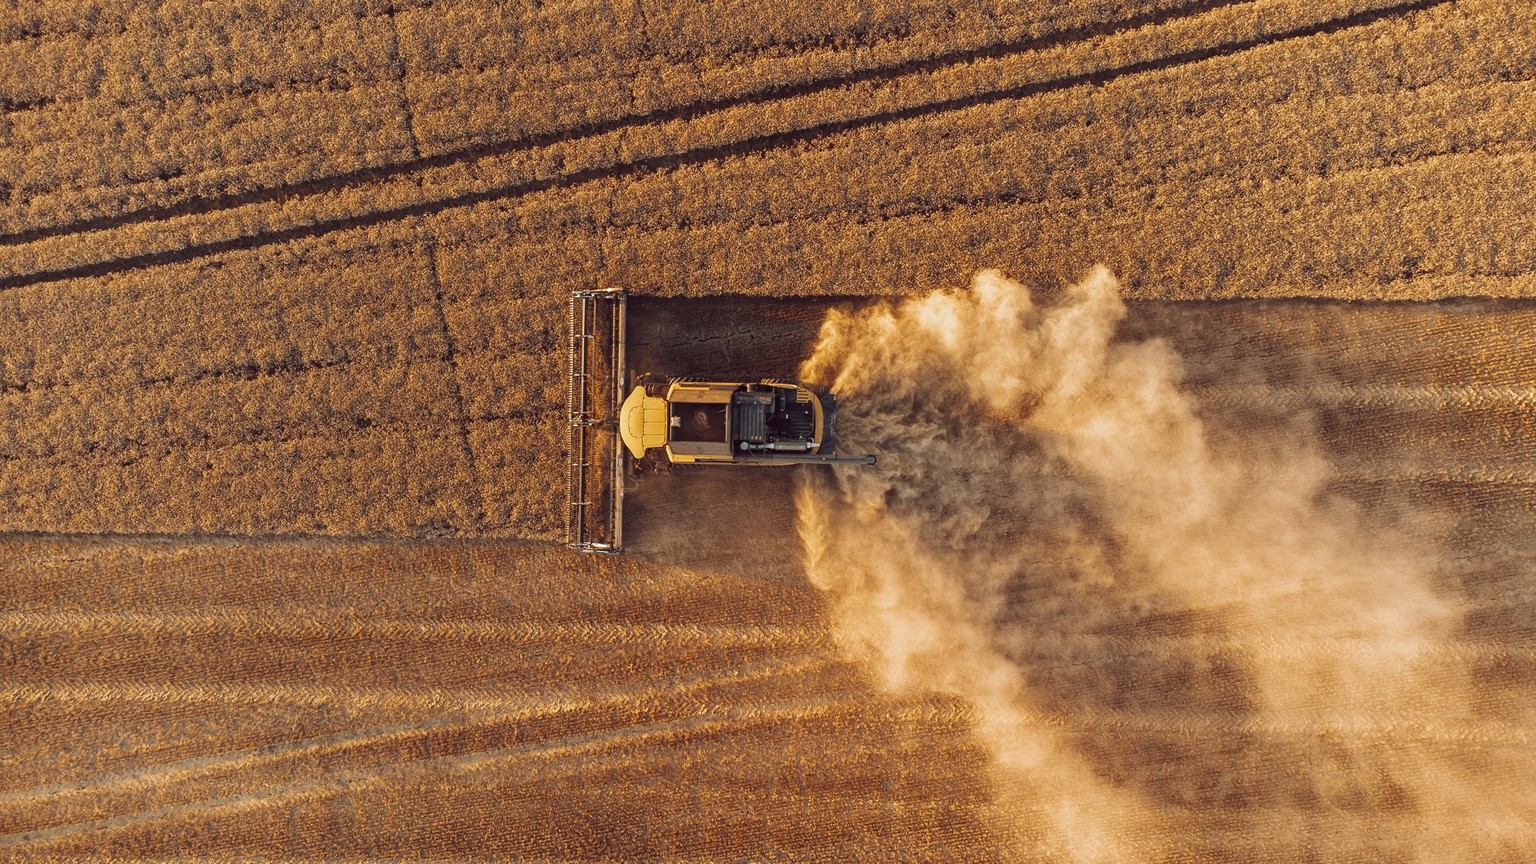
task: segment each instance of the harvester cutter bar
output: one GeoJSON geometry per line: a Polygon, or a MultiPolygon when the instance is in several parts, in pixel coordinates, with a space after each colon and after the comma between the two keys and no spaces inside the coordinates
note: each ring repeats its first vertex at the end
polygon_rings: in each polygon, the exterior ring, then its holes
{"type": "Polygon", "coordinates": [[[570,294],[569,319],[567,407],[569,434],[567,485],[566,543],[576,549],[594,552],[619,552],[622,548],[622,506],[625,452],[617,428],[618,409],[624,396],[627,295],[623,290],[586,290],[570,294]]]}

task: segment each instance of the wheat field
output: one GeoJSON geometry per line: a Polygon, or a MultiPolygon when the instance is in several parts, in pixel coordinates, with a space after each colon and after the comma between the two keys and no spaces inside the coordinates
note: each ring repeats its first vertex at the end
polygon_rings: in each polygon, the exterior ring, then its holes
{"type": "MultiPolygon", "coordinates": [[[[0,9],[0,834],[0,857],[21,860],[749,860],[1526,861],[1536,854],[1530,806],[1536,595],[1536,8],[1523,0],[1061,0],[1033,4],[633,0],[20,1],[0,9]],[[1043,839],[1032,826],[1056,806],[1016,802],[986,731],[997,717],[952,687],[899,686],[851,645],[847,610],[804,540],[808,474],[642,477],[627,516],[634,554],[614,560],[564,550],[566,295],[578,287],[628,288],[640,371],[793,376],[816,350],[823,318],[960,288],[993,267],[1055,303],[1099,263],[1114,273],[1127,308],[1116,340],[1163,340],[1208,446],[1275,468],[1303,440],[1334,514],[1426,545],[1419,580],[1455,612],[1431,643],[1392,649],[1466,690],[1455,715],[1415,712],[1392,700],[1321,702],[1285,720],[1256,706],[1265,665],[1382,648],[1352,636],[1281,628],[1250,642],[1221,608],[1169,607],[1168,593],[1114,595],[1114,625],[1026,611],[1082,598],[1035,584],[995,614],[1033,639],[1002,653],[1031,691],[1015,722],[1040,731],[1128,810],[1102,848],[1043,839]],[[1405,765],[1430,764],[1487,795],[1483,810],[1440,808],[1405,765]]],[[[985,537],[1011,547],[1039,535],[998,477],[959,465],[952,484],[987,491],[985,537]]]]}

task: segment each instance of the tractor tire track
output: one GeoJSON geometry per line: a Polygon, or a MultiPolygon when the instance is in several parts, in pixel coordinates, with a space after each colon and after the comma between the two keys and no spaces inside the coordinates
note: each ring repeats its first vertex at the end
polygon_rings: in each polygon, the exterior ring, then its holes
{"type": "MultiPolygon", "coordinates": [[[[596,232],[600,238],[619,241],[643,238],[659,231],[700,234],[717,231],[778,230],[808,226],[877,229],[896,223],[959,217],[1006,207],[1019,211],[1038,211],[1042,220],[1112,209],[1092,203],[1096,193],[1107,191],[1134,197],[1177,189],[1180,196],[1164,195],[1140,212],[1140,216],[1189,210],[1195,204],[1232,200],[1231,175],[1213,173],[1191,178],[1176,178],[1144,185],[1118,186],[1111,183],[1081,190],[1073,195],[1039,195],[1004,189],[973,196],[959,195],[937,201],[919,197],[898,200],[866,214],[828,209],[781,217],[751,218],[668,219],[664,216],[646,224],[605,227],[596,232]]],[[[1336,169],[1320,175],[1281,175],[1271,178],[1278,184],[1293,184],[1298,190],[1342,180],[1409,172],[1443,161],[1480,158],[1516,166],[1536,162],[1536,152],[1525,139],[1513,138],[1473,149],[1427,151],[1399,160],[1383,160],[1355,167],[1336,169]]],[[[1531,275],[1524,271],[1501,274],[1454,274],[1459,279],[1483,277],[1512,279],[1531,275]]],[[[1439,275],[1425,272],[1409,274],[1409,278],[1439,275]]],[[[577,234],[554,235],[565,240],[577,234]]]]}
{"type": "Polygon", "coordinates": [[[1215,408],[1244,408],[1287,413],[1312,408],[1431,412],[1507,409],[1536,412],[1536,385],[1390,384],[1363,383],[1359,384],[1326,383],[1317,385],[1244,385],[1210,384],[1184,387],[1199,405],[1215,408]]]}
{"type": "MultiPolygon", "coordinates": [[[[711,39],[706,49],[653,51],[648,53],[612,53],[606,59],[633,65],[617,70],[613,80],[634,76],[636,63],[650,61],[665,69],[689,69],[706,60],[716,65],[750,66],[765,60],[797,64],[818,53],[847,50],[843,46],[853,42],[864,52],[877,55],[896,52],[914,37],[911,20],[898,16],[858,27],[854,32],[832,31],[734,46],[721,53],[713,53],[723,46],[711,39]]],[[[387,70],[375,78],[365,66],[339,75],[276,77],[242,85],[192,87],[172,93],[153,93],[133,99],[92,95],[70,98],[46,96],[13,103],[0,102],[11,113],[49,107],[73,107],[95,102],[121,108],[138,108],[189,99],[206,106],[283,88],[336,87],[345,83],[382,84],[397,80],[398,74],[387,70]]],[[[535,83],[557,82],[569,61],[585,55],[582,51],[558,52],[535,59],[520,57],[497,63],[459,63],[447,68],[425,68],[411,72],[412,76],[477,77],[512,71],[535,83]]],[[[1212,9],[1253,0],[1204,0],[1147,12],[1133,18],[1080,25],[1035,35],[1018,34],[998,43],[947,52],[942,56],[957,56],[965,51],[994,52],[1035,40],[1062,38],[1062,34],[1077,34],[1077,38],[1108,35],[1127,28],[1127,21],[1143,20],[1152,24],[1160,14],[1167,20],[1196,13],[1197,5],[1212,9]]],[[[35,232],[68,233],[93,229],[57,225],[0,235],[0,247],[49,235],[35,232]]],[[[413,7],[394,2],[386,11],[364,12],[353,20],[360,22],[394,18],[402,12],[431,7],[431,1],[413,7]]],[[[488,141],[482,139],[453,152],[485,147],[514,146],[523,139],[488,141]]],[[[930,58],[908,58],[881,64],[855,74],[893,67],[900,63],[935,62],[930,58]]],[[[132,218],[145,210],[98,218],[132,218]]],[[[301,182],[328,182],[333,178],[317,178],[301,182]]],[[[388,169],[393,166],[375,165],[372,169],[388,169]]],[[[83,225],[88,220],[78,220],[70,225],[83,225]]],[[[111,36],[127,35],[122,29],[111,36]]],[[[686,106],[673,106],[665,110],[676,110],[686,106]]]]}
{"type": "MultiPolygon", "coordinates": [[[[323,192],[435,169],[465,165],[483,159],[672,122],[688,122],[722,111],[837,90],[865,83],[878,83],[989,59],[1059,47],[1150,26],[1159,26],[1230,6],[1250,5],[1256,0],[1203,0],[1192,4],[1137,15],[1115,21],[1075,27],[996,44],[950,52],[792,84],[776,83],[741,95],[696,101],[651,112],[615,118],[507,141],[493,142],[382,166],[372,166],[328,177],[237,194],[81,221],[0,236],[0,246],[15,245],[49,237],[88,232],[205,213],[323,192]]],[[[1415,0],[1426,6],[1454,0],[1415,0]]]]}
{"type": "MultiPolygon", "coordinates": [[[[236,684],[174,684],[124,681],[120,682],[46,683],[11,683],[0,685],[0,703],[22,706],[50,702],[85,704],[108,704],[123,703],[161,705],[214,703],[233,705],[286,705],[316,707],[343,704],[355,709],[426,711],[486,711],[515,712],[525,707],[529,698],[541,698],[563,710],[583,709],[591,699],[576,692],[553,697],[541,692],[518,694],[505,687],[439,688],[420,686],[385,686],[363,687],[341,685],[252,683],[236,684]]],[[[796,663],[827,664],[824,655],[810,654],[796,663]]]]}
{"type": "Polygon", "coordinates": [[[1328,637],[1264,636],[1246,639],[1225,636],[1183,635],[1119,637],[1085,632],[1052,632],[1050,644],[1034,647],[1028,655],[1032,662],[1122,662],[1129,657],[1183,655],[1229,655],[1237,658],[1260,656],[1276,659],[1297,660],[1321,656],[1359,656],[1366,653],[1402,661],[1433,660],[1465,664],[1511,661],[1536,664],[1536,649],[1495,642],[1458,640],[1439,642],[1406,640],[1390,641],[1328,637]]]}
{"type": "Polygon", "coordinates": [[[637,643],[736,648],[812,649],[829,647],[827,633],[807,626],[614,623],[586,621],[504,621],[481,619],[440,620],[362,616],[333,610],[296,612],[290,608],[269,612],[248,608],[202,609],[195,611],[60,611],[54,612],[0,611],[0,633],[10,638],[87,633],[98,635],[144,635],[180,637],[267,636],[296,639],[361,638],[388,640],[513,645],[574,643],[585,646],[615,646],[637,643]]]}
{"type": "MultiPolygon", "coordinates": [[[[494,201],[506,200],[633,174],[650,173],[786,148],[859,129],[894,123],[1087,85],[1100,86],[1128,76],[1173,69],[1283,42],[1326,35],[1441,6],[1457,0],[1408,0],[1276,33],[1228,41],[1160,57],[1023,84],[973,92],[964,95],[811,124],[722,143],[697,146],[670,153],[628,158],[539,179],[526,180],[373,211],[184,246],[176,249],[130,255],[109,261],[47,269],[0,278],[0,291],[49,282],[92,277],[183,262],[231,252],[310,239],[333,232],[365,228],[494,201]]],[[[549,138],[547,143],[520,146],[503,152],[517,152],[621,131],[692,116],[604,124],[594,131],[549,138]]],[[[418,171],[452,167],[471,160],[428,157],[396,171],[365,174],[368,180],[383,180],[418,171]]],[[[774,100],[826,92],[854,85],[845,76],[839,82],[778,96],[774,100]]],[[[750,100],[734,99],[719,107],[698,110],[699,115],[759,104],[750,100]]],[[[313,194],[337,190],[347,183],[323,185],[292,194],[313,194]]],[[[895,80],[915,73],[875,75],[871,80],[895,80]]],[[[218,209],[233,209],[269,199],[243,200],[218,209]]],[[[499,151],[474,158],[503,154],[499,151]]]]}
{"type": "MultiPolygon", "coordinates": [[[[405,416],[385,419],[370,419],[365,425],[346,419],[324,424],[301,421],[260,426],[223,434],[217,433],[202,437],[171,437],[149,434],[153,441],[124,440],[122,444],[69,453],[0,452],[0,465],[10,464],[85,465],[100,467],[113,464],[120,468],[128,468],[143,462],[230,452],[244,448],[251,449],[277,447],[310,442],[332,442],[337,453],[350,443],[409,433],[440,436],[458,435],[456,426],[446,418],[426,416],[405,416]]],[[[512,412],[488,415],[472,414],[463,419],[465,423],[527,423],[551,412],[531,409],[527,414],[512,412]]]]}
{"type": "Polygon", "coordinates": [[[587,769],[587,762],[619,747],[632,751],[781,723],[794,724],[860,709],[863,703],[843,696],[782,703],[732,707],[703,714],[612,730],[603,730],[509,747],[409,760],[385,765],[339,771],[320,777],[147,811],[0,836],[0,849],[45,846],[83,834],[96,835],[180,818],[244,812],[280,804],[322,800],[338,794],[354,794],[367,788],[433,774],[462,778],[483,771],[518,764],[525,782],[554,779],[587,769]]]}
{"type": "Polygon", "coordinates": [[[169,784],[188,784],[205,778],[279,765],[298,757],[342,756],[384,744],[415,740],[428,734],[472,730],[491,724],[514,723],[561,715],[578,715],[638,704],[658,704],[669,699],[699,699],[699,694],[749,683],[809,673],[829,666],[834,662],[828,655],[807,655],[787,660],[777,660],[725,671],[716,670],[654,685],[637,687],[629,685],[597,689],[585,694],[522,701],[501,709],[457,711],[429,719],[358,729],[312,738],[277,742],[256,747],[147,766],[71,781],[0,792],[0,808],[11,808],[41,801],[140,790],[162,789],[169,784]]]}

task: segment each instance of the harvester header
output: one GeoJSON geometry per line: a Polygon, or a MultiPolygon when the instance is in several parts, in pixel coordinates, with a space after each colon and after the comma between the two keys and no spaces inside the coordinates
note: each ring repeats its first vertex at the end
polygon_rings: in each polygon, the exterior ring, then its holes
{"type": "Polygon", "coordinates": [[[583,551],[616,552],[622,549],[622,503],[625,467],[617,420],[626,378],[626,320],[627,294],[621,290],[573,291],[569,307],[568,395],[569,454],[567,484],[566,543],[583,551]]]}

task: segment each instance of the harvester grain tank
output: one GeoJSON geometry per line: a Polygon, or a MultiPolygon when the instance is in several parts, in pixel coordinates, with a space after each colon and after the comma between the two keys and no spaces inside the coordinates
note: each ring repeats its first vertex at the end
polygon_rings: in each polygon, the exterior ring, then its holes
{"type": "Polygon", "coordinates": [[[874,455],[836,455],[833,446],[835,400],[799,382],[770,379],[747,381],[696,380],[685,378],[653,379],[629,388],[626,366],[626,323],[628,298],[622,290],[577,291],[571,295],[568,406],[570,437],[567,525],[567,544],[585,551],[617,552],[622,549],[623,490],[633,461],[650,457],[681,465],[718,465],[873,464],[874,455]]]}

